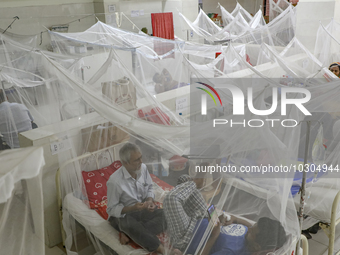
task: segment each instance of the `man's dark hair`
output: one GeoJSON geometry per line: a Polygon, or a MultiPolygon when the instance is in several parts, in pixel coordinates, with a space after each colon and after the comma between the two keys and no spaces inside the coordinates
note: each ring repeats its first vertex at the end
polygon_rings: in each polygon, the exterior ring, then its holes
{"type": "Polygon", "coordinates": [[[259,233],[256,236],[256,242],[261,246],[261,250],[265,251],[266,250],[274,250],[282,247],[286,241],[287,239],[286,233],[283,227],[279,221],[270,219],[271,218],[264,217],[259,219],[257,223],[259,233]]]}
{"type": "Polygon", "coordinates": [[[177,181],[177,185],[179,185],[186,182],[191,181],[192,181],[192,179],[189,175],[185,174],[184,174],[180,176],[177,181]]]}

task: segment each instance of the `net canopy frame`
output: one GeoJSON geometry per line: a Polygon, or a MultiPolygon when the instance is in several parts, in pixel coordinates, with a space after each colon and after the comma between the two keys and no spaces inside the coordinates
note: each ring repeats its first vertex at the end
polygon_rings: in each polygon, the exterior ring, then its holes
{"type": "MultiPolygon", "coordinates": [[[[205,205],[215,204],[218,213],[225,211],[231,215],[246,219],[250,225],[265,217],[280,223],[286,234],[283,244],[269,251],[275,254],[291,253],[300,235],[297,212],[299,195],[292,196],[292,187],[301,187],[302,179],[298,168],[305,159],[310,161],[310,165],[334,167],[338,164],[339,154],[336,130],[338,118],[339,81],[311,54],[293,37],[289,40],[272,40],[271,44],[260,41],[256,44],[256,53],[247,58],[251,48],[248,38],[259,39],[255,35],[259,28],[242,35],[227,45],[202,45],[190,42],[165,40],[122,30],[98,23],[85,32],[65,34],[50,33],[54,47],[58,53],[50,53],[22,46],[3,37],[7,47],[3,54],[2,79],[15,86],[16,91],[11,100],[25,104],[35,116],[58,117],[38,123],[42,130],[53,134],[50,138],[49,143],[63,142],[65,150],[57,153],[58,163],[64,169],[60,175],[61,202],[63,213],[62,223],[66,232],[65,243],[68,254],[80,254],[82,248],[77,233],[83,225],[82,231],[89,236],[89,249],[106,254],[117,252],[148,253],[141,248],[134,250],[129,246],[119,246],[118,232],[103,217],[107,203],[107,193],[93,200],[89,185],[89,175],[111,171],[119,157],[116,153],[125,141],[140,145],[145,169],[154,176],[152,180],[158,203],[171,197],[171,189],[177,190],[177,178],[185,173],[194,178],[204,178],[204,184],[200,189],[205,205]],[[228,172],[197,171],[205,166],[210,170],[218,166],[229,166],[236,170],[257,168],[270,165],[295,166],[299,171],[266,174],[255,172],[228,172]],[[46,113],[39,108],[22,87],[41,89],[41,93],[49,102],[46,113]],[[303,156],[306,137],[304,125],[305,120],[314,122],[311,131],[309,154],[303,156]],[[307,117],[296,104],[281,104],[284,95],[295,101],[304,100],[303,106],[313,115],[307,117]],[[202,114],[202,96],[206,93],[204,89],[213,95],[206,104],[206,114],[202,114]],[[105,226],[109,234],[103,237],[96,237],[94,228],[105,226]],[[117,251],[104,242],[112,236],[116,244],[124,250],[117,251]],[[233,88],[245,96],[240,105],[229,88],[233,88]],[[286,127],[287,119],[295,119],[297,126],[286,127]],[[244,110],[242,115],[233,114],[237,104],[244,110]],[[289,75],[289,84],[282,84],[281,75],[289,75]],[[19,51],[15,58],[9,57],[11,51],[19,51]],[[216,119],[223,120],[215,127],[211,126],[216,119]],[[306,101],[306,92],[310,91],[310,99],[306,101]],[[321,125],[324,129],[323,135],[318,131],[321,125]],[[299,55],[301,62],[293,62],[299,55]],[[81,224],[85,218],[89,225],[81,224]],[[73,203],[81,208],[71,208],[73,203]],[[329,149],[325,154],[324,143],[329,149]],[[118,146],[113,153],[111,146],[118,146]],[[228,126],[232,121],[239,124],[228,126]],[[29,63],[25,69],[22,63],[29,63]]],[[[309,174],[306,186],[307,193],[305,213],[316,217],[315,211],[326,199],[313,199],[315,187],[322,188],[322,194],[332,194],[339,186],[335,171],[321,175],[309,174]]],[[[207,226],[193,253],[200,253],[211,236],[213,226],[207,226]]],[[[168,245],[164,244],[166,254],[177,248],[176,237],[167,235],[168,245]]],[[[294,30],[293,9],[287,7],[288,20],[292,21],[283,29],[294,30]]],[[[189,233],[190,240],[180,247],[183,253],[195,242],[194,233],[189,233]]],[[[198,222],[199,215],[193,215],[191,226],[204,227],[198,222]]],[[[262,29],[260,35],[275,29],[273,25],[262,29]]],[[[287,21],[280,14],[275,25],[287,21]]],[[[163,209],[167,211],[167,205],[163,203],[163,209]]],[[[99,184],[105,186],[107,179],[99,184]]]]}

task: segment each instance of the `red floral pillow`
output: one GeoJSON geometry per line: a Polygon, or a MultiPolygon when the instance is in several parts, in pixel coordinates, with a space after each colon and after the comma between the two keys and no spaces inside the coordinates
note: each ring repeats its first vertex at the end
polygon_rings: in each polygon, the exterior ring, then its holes
{"type": "Polygon", "coordinates": [[[89,201],[95,204],[97,204],[101,202],[102,201],[107,199],[107,188],[106,183],[111,175],[118,169],[122,166],[121,162],[119,161],[114,161],[110,166],[100,169],[92,171],[87,172],[85,171],[82,172],[83,179],[85,184],[86,193],[89,201]]]}

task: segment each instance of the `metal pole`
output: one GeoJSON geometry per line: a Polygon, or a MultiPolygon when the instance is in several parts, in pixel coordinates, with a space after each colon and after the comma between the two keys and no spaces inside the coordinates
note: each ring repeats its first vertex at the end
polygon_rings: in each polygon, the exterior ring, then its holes
{"type": "MultiPolygon", "coordinates": [[[[307,165],[308,155],[309,149],[310,129],[311,121],[306,121],[307,126],[306,135],[305,149],[304,162],[304,168],[301,186],[300,191],[300,205],[298,215],[300,231],[302,231],[303,217],[305,201],[305,187],[306,183],[307,165]]],[[[299,255],[300,255],[300,251],[301,239],[300,237],[297,244],[297,249],[296,254],[299,255]]]]}
{"type": "Polygon", "coordinates": [[[5,94],[5,90],[4,81],[2,80],[1,82],[2,92],[5,98],[5,101],[7,101],[6,95],[5,94]]]}

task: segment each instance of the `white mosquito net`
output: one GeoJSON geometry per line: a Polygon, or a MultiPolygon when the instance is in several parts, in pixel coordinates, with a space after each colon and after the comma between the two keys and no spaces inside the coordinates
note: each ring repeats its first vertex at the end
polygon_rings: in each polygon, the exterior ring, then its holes
{"type": "MultiPolygon", "coordinates": [[[[323,171],[324,168],[336,168],[339,157],[337,133],[339,81],[294,38],[294,10],[289,6],[272,24],[246,33],[234,39],[226,46],[167,40],[134,33],[114,28],[99,22],[83,33],[50,33],[54,53],[27,48],[4,37],[7,53],[17,51],[17,57],[11,58],[12,54],[4,54],[2,69],[2,94],[7,103],[19,103],[27,108],[41,131],[53,134],[50,142],[61,146],[55,152],[58,158],[59,170],[57,190],[62,208],[62,220],[64,243],[68,254],[81,254],[84,249],[103,254],[149,253],[153,250],[142,240],[143,232],[133,237],[128,245],[122,245],[122,236],[108,219],[120,217],[110,209],[118,207],[111,198],[118,194],[124,179],[115,179],[115,185],[107,184],[111,176],[116,177],[131,163],[118,152],[128,142],[137,144],[143,157],[141,168],[147,179],[141,182],[144,196],[122,206],[140,205],[149,193],[145,189],[152,183],[157,206],[163,209],[165,220],[156,224],[161,230],[154,230],[152,239],[158,246],[161,242],[167,255],[176,250],[198,255],[216,238],[231,235],[232,228],[239,229],[238,236],[243,239],[242,251],[282,254],[291,253],[300,235],[299,219],[304,214],[297,215],[304,160],[310,163],[304,213],[315,220],[328,220],[328,215],[320,210],[326,198],[317,195],[331,193],[339,186],[334,176],[337,171],[323,171]],[[220,228],[222,235],[205,219],[209,218],[207,209],[213,203],[218,214],[226,213],[239,219],[220,228]],[[256,221],[261,231],[272,234],[250,238],[256,221]],[[294,77],[294,82],[283,84],[280,78],[285,74],[294,77]],[[204,179],[203,184],[196,184],[182,174],[186,174],[195,180],[204,179]],[[306,135],[306,120],[311,122],[310,136],[306,135]],[[256,35],[267,35],[271,43],[261,40],[256,35]],[[194,193],[199,202],[193,203],[188,199],[194,193]],[[265,231],[265,226],[277,226],[265,231]],[[188,191],[191,195],[181,193],[183,189],[188,191]],[[236,90],[241,100],[236,100],[236,90]],[[282,103],[286,98],[290,103],[282,103]],[[30,61],[28,66],[21,64],[30,61]]],[[[19,133],[12,110],[8,110],[10,135],[19,133]]],[[[245,15],[242,11],[237,11],[232,22],[245,15]]],[[[141,226],[126,220],[134,230],[141,226]]],[[[194,28],[200,33],[203,29],[197,24],[194,28]]],[[[148,229],[144,225],[139,229],[148,229]]]]}
{"type": "Polygon", "coordinates": [[[43,204],[42,181],[42,168],[45,164],[43,154],[43,148],[33,147],[29,148],[1,151],[0,156],[1,163],[0,176],[0,245],[3,254],[45,254],[44,233],[44,217],[43,204]]]}
{"type": "Polygon", "coordinates": [[[223,26],[227,26],[234,18],[234,16],[229,13],[220,3],[219,5],[221,13],[221,17],[223,22],[223,26]]]}
{"type": "Polygon", "coordinates": [[[339,35],[340,28],[339,23],[332,19],[329,24],[325,26],[320,22],[319,28],[317,32],[315,46],[314,50],[314,54],[321,62],[323,67],[328,67],[331,63],[339,61],[339,48],[340,42],[339,44],[340,34],[339,35]]]}
{"type": "Polygon", "coordinates": [[[249,23],[252,19],[253,18],[251,14],[246,10],[242,7],[242,5],[237,2],[236,6],[232,12],[231,11],[231,15],[235,17],[240,14],[240,15],[244,17],[245,20],[249,23]]]}
{"type": "Polygon", "coordinates": [[[290,6],[290,4],[288,1],[282,0],[270,0],[269,3],[269,21],[271,21],[281,14],[282,12],[290,6]]]}
{"type": "MultiPolygon", "coordinates": [[[[106,196],[93,200],[87,178],[95,172],[110,165],[117,160],[117,150],[123,145],[117,145],[116,151],[105,150],[107,145],[128,140],[141,146],[144,162],[149,171],[159,178],[153,182],[168,181],[167,185],[163,183],[165,191],[157,190],[160,200],[164,199],[168,185],[175,186],[177,177],[185,173],[193,175],[196,167],[204,163],[211,165],[218,160],[223,161],[227,159],[236,167],[241,166],[246,158],[260,159],[269,151],[265,148],[271,148],[270,158],[281,161],[284,154],[288,161],[295,157],[286,148],[285,140],[291,140],[283,135],[279,137],[267,128],[271,135],[265,135],[267,131],[238,128],[232,128],[219,133],[222,137],[213,140],[207,135],[201,135],[203,131],[209,125],[208,121],[217,116],[231,115],[230,108],[217,109],[212,107],[205,118],[194,108],[198,105],[192,101],[190,90],[195,88],[201,82],[212,84],[216,88],[227,79],[234,83],[238,80],[228,76],[247,67],[247,59],[244,45],[226,47],[216,59],[220,64],[205,64],[206,71],[201,70],[197,63],[189,60],[199,54],[190,54],[195,47],[191,44],[176,43],[171,51],[157,57],[144,53],[147,46],[134,49],[128,48],[109,47],[103,43],[99,44],[83,40],[83,44],[105,48],[106,59],[86,82],[46,56],[44,65],[54,70],[57,79],[75,91],[89,104],[93,111],[89,116],[80,116],[73,119],[82,130],[81,132],[66,131],[71,150],[58,154],[61,166],[61,196],[63,200],[63,224],[66,234],[65,244],[69,253],[80,252],[81,247],[76,234],[83,226],[90,236],[90,247],[105,254],[114,251],[123,254],[130,246],[120,246],[117,232],[97,212],[106,212],[106,196]],[[206,148],[199,145],[189,146],[193,138],[199,141],[204,138],[206,147],[214,147],[214,141],[219,140],[219,150],[213,159],[204,155],[206,148]],[[116,94],[125,93],[129,99],[124,103],[117,98],[112,98],[114,89],[116,94]],[[88,207],[97,209],[84,219],[82,215],[88,207]],[[79,212],[72,204],[84,205],[79,212]],[[104,234],[100,235],[96,229],[99,225],[108,231],[99,228],[104,234]],[[233,57],[239,59],[234,63],[228,63],[233,57]],[[133,65],[128,58],[135,58],[133,65]],[[112,231],[115,238],[108,238],[112,231]],[[257,154],[263,148],[263,154],[257,154]],[[188,155],[189,160],[181,156],[188,155]],[[84,154],[87,150],[92,154],[84,154]],[[116,137],[114,142],[109,141],[116,137]]],[[[202,191],[207,200],[215,198],[216,207],[236,215],[247,216],[252,224],[263,216],[278,220],[285,227],[288,238],[282,250],[289,250],[292,244],[292,240],[298,236],[296,210],[289,192],[292,178],[271,179],[261,197],[251,196],[233,181],[221,177],[208,174],[205,186],[202,191]],[[267,190],[275,189],[274,195],[268,197],[267,190]]],[[[191,241],[180,247],[175,242],[170,230],[167,240],[171,242],[163,245],[167,251],[179,247],[184,251],[191,241]]],[[[260,95],[255,104],[263,104],[264,96],[262,84],[254,84],[254,93],[260,95]]],[[[247,179],[256,186],[267,181],[254,178],[248,173],[237,177],[247,179]]],[[[202,58],[212,58],[220,48],[213,46],[205,51],[202,58]]],[[[222,100],[227,105],[233,104],[230,95],[223,93],[222,100]]],[[[70,35],[52,34],[62,41],[61,36],[70,40],[70,35]]],[[[165,44],[170,42],[150,38],[154,43],[165,44]]],[[[246,86],[246,81],[239,81],[241,86],[246,86]]],[[[131,44],[139,39],[131,39],[131,44]]]]}
{"type": "Polygon", "coordinates": [[[221,28],[214,23],[205,13],[201,8],[197,17],[193,23],[193,26],[197,27],[207,32],[212,35],[215,34],[221,30],[221,28]]]}

